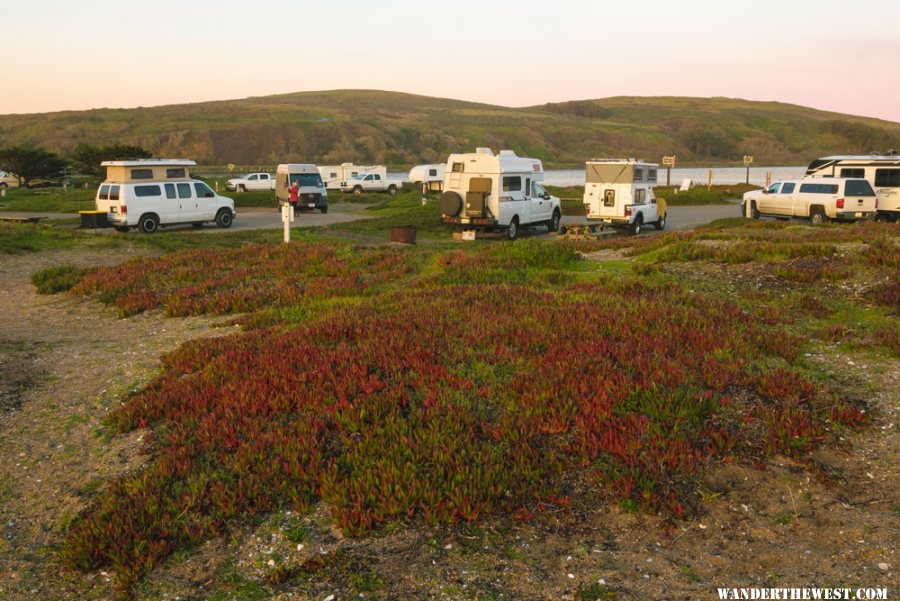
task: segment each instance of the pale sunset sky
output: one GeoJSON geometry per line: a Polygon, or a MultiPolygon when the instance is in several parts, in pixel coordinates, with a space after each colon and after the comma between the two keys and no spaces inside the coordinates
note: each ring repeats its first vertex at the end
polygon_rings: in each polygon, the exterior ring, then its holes
{"type": "Polygon", "coordinates": [[[651,96],[722,96],[789,103],[900,122],[900,0],[756,0],[732,1],[682,0],[629,2],[456,0],[450,1],[277,0],[201,2],[105,0],[2,0],[0,45],[5,75],[0,86],[0,114],[98,108],[147,106],[341,88],[390,90],[513,106],[624,95],[651,96]]]}

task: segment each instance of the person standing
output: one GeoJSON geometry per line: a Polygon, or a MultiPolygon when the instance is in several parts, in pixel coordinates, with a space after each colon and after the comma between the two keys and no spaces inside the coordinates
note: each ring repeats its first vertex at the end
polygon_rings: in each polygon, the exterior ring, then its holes
{"type": "Polygon", "coordinates": [[[289,202],[291,206],[295,207],[299,199],[299,182],[295,180],[292,184],[288,190],[289,194],[289,202]]]}

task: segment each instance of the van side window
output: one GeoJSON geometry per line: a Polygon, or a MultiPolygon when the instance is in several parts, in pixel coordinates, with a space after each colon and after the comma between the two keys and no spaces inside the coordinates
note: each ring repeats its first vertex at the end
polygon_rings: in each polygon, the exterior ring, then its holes
{"type": "Polygon", "coordinates": [[[796,184],[792,182],[788,183],[784,183],[782,188],[781,193],[786,194],[792,193],[794,191],[796,184]]]}
{"type": "Polygon", "coordinates": [[[850,196],[874,196],[876,195],[867,180],[861,179],[859,180],[851,180],[846,182],[845,189],[845,195],[850,196]]]}
{"type": "Polygon", "coordinates": [[[120,186],[116,185],[114,185],[110,187],[109,200],[113,200],[117,201],[119,200],[119,196],[120,186]]]}
{"type": "Polygon", "coordinates": [[[900,169],[877,169],[875,173],[875,186],[880,187],[900,187],[900,169]]]}
{"type": "Polygon", "coordinates": [[[840,172],[840,177],[847,178],[858,178],[862,179],[865,178],[865,170],[862,168],[842,168],[840,172]]]}
{"type": "Polygon", "coordinates": [[[177,183],[178,197],[181,199],[191,198],[191,187],[189,183],[177,183]]]}
{"type": "Polygon", "coordinates": [[[98,198],[102,200],[109,200],[109,194],[110,186],[105,184],[101,186],[98,194],[98,198]]]}
{"type": "Polygon", "coordinates": [[[159,185],[139,185],[134,187],[135,196],[140,197],[157,197],[161,196],[161,189],[159,185]]]}
{"type": "Polygon", "coordinates": [[[153,179],[153,169],[131,169],[131,178],[136,180],[139,179],[153,179]]]}
{"type": "Polygon", "coordinates": [[[213,191],[205,184],[201,182],[195,182],[194,185],[196,192],[197,198],[213,198],[215,195],[213,191]]]}
{"type": "Polygon", "coordinates": [[[165,186],[166,198],[169,199],[176,199],[176,194],[175,185],[168,182],[165,186]]]}
{"type": "Polygon", "coordinates": [[[530,197],[532,189],[531,184],[531,180],[530,178],[526,178],[525,182],[525,186],[526,196],[530,197]]]}
{"type": "Polygon", "coordinates": [[[522,190],[522,178],[519,176],[504,176],[502,182],[502,191],[507,192],[513,192],[522,190]]]}
{"type": "Polygon", "coordinates": [[[182,178],[186,176],[185,168],[168,168],[166,171],[167,178],[182,178]]]}

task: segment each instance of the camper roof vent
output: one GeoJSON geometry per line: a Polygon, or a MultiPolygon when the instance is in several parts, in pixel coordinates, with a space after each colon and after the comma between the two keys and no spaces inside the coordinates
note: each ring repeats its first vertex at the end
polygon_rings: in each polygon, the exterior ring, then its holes
{"type": "Polygon", "coordinates": [[[485,147],[479,147],[477,148],[476,149],[476,154],[490,156],[494,156],[494,155],[493,151],[489,148],[485,147]]]}
{"type": "Polygon", "coordinates": [[[500,156],[507,157],[517,157],[516,153],[512,150],[501,150],[499,154],[500,156]]]}

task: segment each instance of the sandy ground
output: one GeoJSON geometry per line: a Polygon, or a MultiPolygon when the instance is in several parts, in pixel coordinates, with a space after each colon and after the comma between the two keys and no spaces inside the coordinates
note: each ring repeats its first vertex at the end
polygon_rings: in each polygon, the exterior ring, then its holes
{"type": "MultiPolygon", "coordinates": [[[[331,527],[326,506],[309,516],[274,515],[258,526],[237,525],[228,535],[174,558],[153,572],[136,595],[142,599],[266,598],[291,599],[357,598],[410,599],[575,599],[579,591],[620,599],[714,599],[716,586],[820,586],[889,587],[890,598],[898,599],[900,566],[900,442],[897,437],[900,373],[896,361],[875,362],[826,348],[811,359],[840,368],[845,389],[869,400],[873,418],[866,430],[847,435],[841,446],[819,451],[815,458],[834,476],[831,485],[817,481],[804,467],[780,458],[764,467],[722,464],[696,485],[704,497],[701,515],[666,531],[659,516],[623,512],[586,482],[573,485],[570,509],[554,508],[524,524],[499,515],[475,525],[430,528],[415,520],[364,540],[347,539],[331,527]],[[289,575],[284,583],[261,586],[275,565],[289,575]],[[285,524],[301,525],[303,537],[292,537],[285,524]]],[[[0,258],[0,582],[0,599],[106,599],[114,595],[109,573],[69,573],[54,558],[69,519],[84,509],[109,478],[139,465],[142,432],[110,437],[101,424],[108,410],[155,374],[160,355],[188,339],[233,331],[204,318],[166,319],[157,313],[119,320],[107,306],[67,296],[38,296],[29,282],[32,272],[60,262],[90,265],[122,261],[123,256],[52,252],[0,258]]]]}

